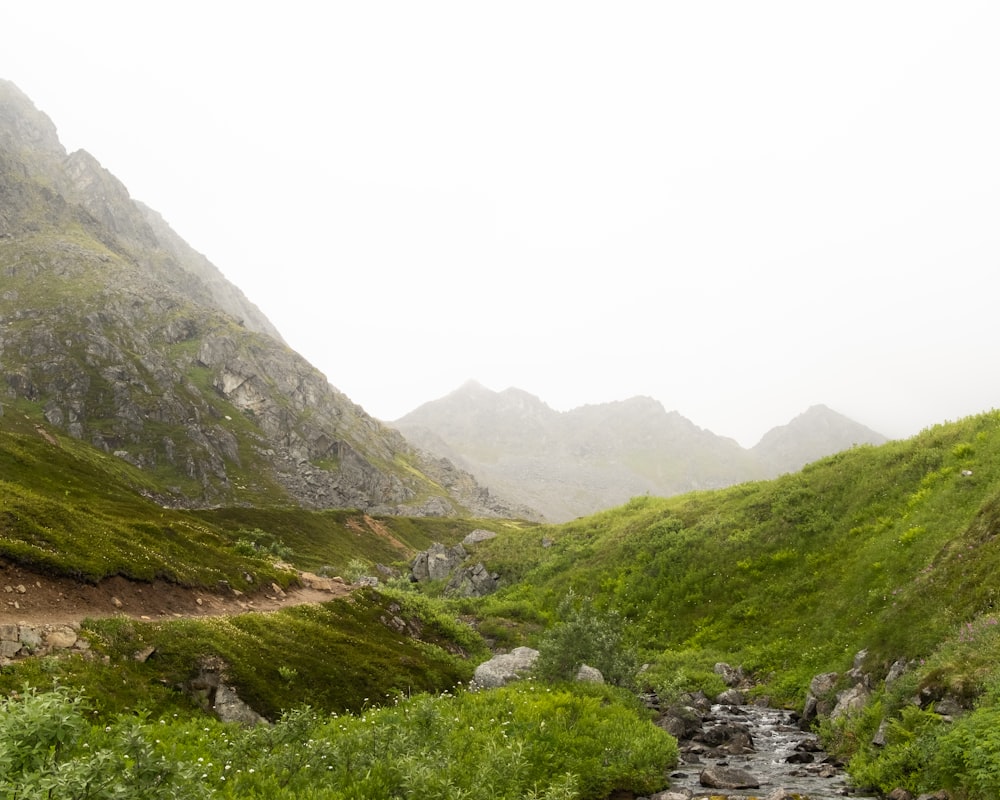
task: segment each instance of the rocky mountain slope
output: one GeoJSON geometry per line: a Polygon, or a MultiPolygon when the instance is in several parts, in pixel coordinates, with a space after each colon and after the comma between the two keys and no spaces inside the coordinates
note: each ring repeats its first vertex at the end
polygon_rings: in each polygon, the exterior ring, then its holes
{"type": "Polygon", "coordinates": [[[806,463],[857,444],[885,442],[885,437],[823,406],[813,407],[787,425],[769,432],[758,445],[748,451],[735,441],[704,430],[674,411],[668,413],[658,401],[644,397],[557,412],[527,392],[513,388],[496,393],[472,381],[443,398],[429,402],[393,423],[413,444],[456,462],[503,496],[516,497],[542,512],[549,521],[563,521],[619,504],[637,495],[673,495],[695,490],[717,488],[797,470],[806,463]]]}
{"type": "Polygon", "coordinates": [[[205,258],[186,244],[157,213],[132,200],[126,188],[85,151],[66,154],[51,120],[12,84],[0,81],[0,410],[28,415],[144,469],[159,482],[158,498],[164,505],[199,506],[227,504],[290,503],[311,507],[351,507],[382,513],[521,516],[529,510],[503,502],[447,461],[419,453],[396,432],[370,417],[285,344],[268,319],[205,258]]]}

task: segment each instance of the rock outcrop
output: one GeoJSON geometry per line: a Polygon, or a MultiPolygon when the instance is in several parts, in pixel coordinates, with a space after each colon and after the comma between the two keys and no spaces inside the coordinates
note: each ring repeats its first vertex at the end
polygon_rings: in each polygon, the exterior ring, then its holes
{"type": "Polygon", "coordinates": [[[79,627],[75,625],[58,624],[31,625],[23,623],[0,623],[0,666],[20,658],[53,654],[62,651],[88,652],[90,648],[89,640],[79,636],[79,627]]]}
{"type": "MultiPolygon", "coordinates": [[[[467,597],[487,595],[499,589],[499,576],[495,573],[490,573],[481,562],[470,566],[465,564],[470,554],[461,543],[447,549],[443,544],[435,542],[428,549],[417,554],[411,563],[410,580],[416,583],[424,583],[430,581],[447,581],[445,590],[448,594],[467,597]]],[[[482,541],[496,535],[484,536],[489,531],[476,531],[477,537],[469,534],[465,541],[471,545],[477,540],[482,541]]]]}

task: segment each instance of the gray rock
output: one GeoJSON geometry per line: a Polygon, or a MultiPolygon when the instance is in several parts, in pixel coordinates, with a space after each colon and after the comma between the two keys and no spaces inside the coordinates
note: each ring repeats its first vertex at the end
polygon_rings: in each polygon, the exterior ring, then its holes
{"type": "Polygon", "coordinates": [[[213,709],[220,720],[224,722],[240,724],[250,726],[266,722],[264,718],[255,711],[238,696],[234,689],[224,684],[220,684],[215,691],[213,709]]]}
{"type": "Polygon", "coordinates": [[[656,721],[656,725],[666,731],[679,740],[692,739],[703,731],[703,722],[700,713],[694,708],[690,706],[672,706],[656,721]]]}
{"type": "Polygon", "coordinates": [[[701,785],[709,788],[728,789],[738,789],[759,788],[760,782],[750,773],[743,769],[721,766],[709,766],[700,773],[699,780],[701,785]]]}
{"type": "Polygon", "coordinates": [[[12,658],[20,653],[22,649],[22,646],[20,642],[5,639],[0,641],[0,658],[12,658]]]}
{"type": "Polygon", "coordinates": [[[746,702],[746,695],[738,689],[730,688],[719,694],[716,698],[717,703],[729,705],[744,705],[746,702]]]}
{"type": "Polygon", "coordinates": [[[892,664],[885,679],[885,687],[888,689],[905,673],[908,668],[908,662],[903,659],[899,659],[892,664]]]}
{"type": "Polygon", "coordinates": [[[418,553],[411,564],[411,580],[420,583],[431,581],[447,579],[455,569],[459,567],[468,555],[466,550],[460,544],[448,549],[443,544],[435,542],[426,550],[418,553]]]}
{"type": "Polygon", "coordinates": [[[864,708],[871,695],[870,690],[863,684],[859,683],[846,690],[842,691],[837,694],[837,702],[830,714],[831,719],[837,719],[845,715],[850,715],[856,713],[864,708]]]}
{"type": "Polygon", "coordinates": [[[462,542],[463,545],[474,545],[491,539],[497,536],[495,532],[483,529],[475,529],[465,536],[462,542]]]}
{"type": "Polygon", "coordinates": [[[247,725],[266,723],[266,720],[241,699],[233,688],[227,684],[225,678],[227,667],[221,659],[210,657],[202,661],[197,675],[187,683],[187,687],[196,701],[200,703],[206,710],[214,712],[221,721],[247,725]]]}
{"type": "Polygon", "coordinates": [[[19,627],[19,638],[24,647],[30,651],[34,651],[40,649],[43,644],[43,636],[41,631],[33,627],[23,625],[19,627]]]}
{"type": "Polygon", "coordinates": [[[814,676],[810,683],[809,690],[811,694],[820,697],[831,692],[834,688],[839,678],[838,672],[829,672],[814,676]]]}
{"type": "Polygon", "coordinates": [[[584,664],[580,666],[575,679],[580,682],[604,683],[603,674],[597,669],[588,665],[584,664]]]}
{"type": "Polygon", "coordinates": [[[879,747],[884,747],[887,743],[888,720],[883,717],[871,741],[872,745],[879,747]]]}
{"type": "Polygon", "coordinates": [[[778,788],[773,791],[762,800],[802,800],[803,796],[799,793],[785,788],[778,788]]]}
{"type": "Polygon", "coordinates": [[[509,653],[496,655],[488,661],[481,664],[475,669],[472,685],[479,689],[502,687],[508,683],[519,679],[533,667],[539,656],[539,651],[526,647],[517,647],[509,653]]]}
{"type": "Polygon", "coordinates": [[[941,716],[951,718],[961,715],[965,710],[958,699],[952,695],[946,695],[932,705],[934,712],[941,716]]]}
{"type": "Polygon", "coordinates": [[[499,576],[494,573],[489,573],[481,562],[472,567],[458,570],[453,574],[446,587],[446,593],[465,597],[483,597],[499,589],[499,576]]]}
{"type": "Polygon", "coordinates": [[[45,632],[45,642],[46,646],[52,649],[67,649],[71,648],[76,644],[78,637],[77,632],[70,627],[66,626],[59,626],[45,632]]]}

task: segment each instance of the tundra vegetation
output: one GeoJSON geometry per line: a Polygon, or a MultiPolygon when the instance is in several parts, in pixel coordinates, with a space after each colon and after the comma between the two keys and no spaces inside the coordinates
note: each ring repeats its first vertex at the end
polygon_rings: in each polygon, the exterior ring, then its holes
{"type": "Polygon", "coordinates": [[[144,472],[62,436],[56,447],[37,433],[38,412],[26,407],[0,416],[0,556],[8,562],[93,583],[113,574],[209,589],[223,580],[245,592],[270,581],[291,588],[298,569],[352,573],[381,562],[402,576],[323,605],[212,620],[90,620],[83,626],[93,655],[22,659],[0,669],[0,765],[15,796],[100,797],[504,797],[603,798],[620,789],[646,794],[664,786],[677,746],[633,699],[634,688],[653,689],[665,700],[695,689],[718,693],[717,660],[741,665],[755,680],[754,694],[799,709],[813,674],[847,671],[857,650],[867,649],[866,670],[880,678],[899,660],[909,664],[901,679],[877,691],[863,711],[820,724],[827,745],[847,760],[857,782],[886,792],[901,785],[917,793],[945,788],[962,800],[996,797],[1000,787],[1000,642],[995,577],[1000,571],[1000,413],[992,412],[929,428],[911,440],[854,448],[777,479],[670,498],[639,497],[621,507],[561,525],[454,519],[370,518],[355,512],[250,507],[192,511],[165,508],[143,497],[144,472]],[[435,540],[452,545],[478,526],[501,534],[475,546],[471,557],[502,577],[501,590],[485,598],[449,598],[440,584],[416,588],[404,579],[409,557],[435,540]],[[183,689],[208,655],[223,661],[236,692],[276,725],[245,729],[215,721],[183,689]],[[473,693],[462,688],[492,647],[536,646],[543,652],[537,678],[500,690],[473,693]],[[582,661],[600,666],[614,685],[596,687],[562,681],[582,661]],[[946,716],[911,701],[916,696],[957,700],[960,711],[946,716]]]}

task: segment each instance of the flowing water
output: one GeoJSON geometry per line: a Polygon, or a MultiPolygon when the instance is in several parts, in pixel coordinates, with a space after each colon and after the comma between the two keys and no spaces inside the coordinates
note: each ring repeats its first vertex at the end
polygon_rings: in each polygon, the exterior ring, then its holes
{"type": "Polygon", "coordinates": [[[689,788],[695,796],[753,797],[764,798],[776,789],[783,788],[814,800],[841,800],[845,797],[862,798],[872,797],[852,789],[844,771],[824,761],[828,755],[821,751],[815,735],[801,730],[792,723],[790,712],[772,708],[752,706],[717,706],[712,706],[711,721],[707,726],[730,723],[741,724],[749,727],[755,752],[737,755],[712,756],[707,753],[686,757],[699,759],[700,763],[683,763],[671,773],[671,789],[689,788]],[[759,789],[712,789],[702,786],[699,781],[700,772],[711,765],[727,766],[748,771],[760,782],[759,789]],[[789,757],[804,759],[812,757],[811,763],[788,763],[789,757]],[[818,748],[806,756],[799,747],[818,748]]]}

